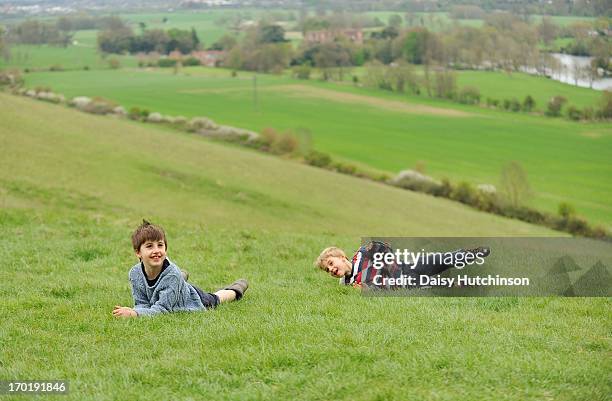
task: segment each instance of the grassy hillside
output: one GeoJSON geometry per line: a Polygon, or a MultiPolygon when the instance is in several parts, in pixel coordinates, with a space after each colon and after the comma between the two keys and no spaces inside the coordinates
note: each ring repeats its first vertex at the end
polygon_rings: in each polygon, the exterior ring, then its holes
{"type": "Polygon", "coordinates": [[[328,172],[269,156],[209,143],[195,136],[158,130],[139,124],[86,115],[58,106],[53,107],[23,99],[2,95],[4,166],[1,176],[10,192],[46,190],[91,196],[103,203],[112,203],[124,211],[134,205],[136,211],[192,219],[222,224],[229,219],[236,223],[285,231],[347,233],[354,235],[378,232],[391,235],[420,235],[447,234],[465,235],[488,234],[546,233],[544,229],[476,212],[455,203],[328,172]],[[181,207],[160,211],[157,205],[149,204],[152,196],[162,204],[182,201],[181,207]],[[354,219],[366,208],[370,216],[366,219],[354,219]],[[12,177],[23,177],[25,181],[14,181],[12,177]],[[36,115],[28,117],[33,109],[36,115]],[[24,157],[26,151],[33,156],[24,157]]]}
{"type": "Polygon", "coordinates": [[[3,323],[0,327],[0,368],[4,378],[49,378],[70,380],[70,394],[64,399],[188,399],[195,396],[218,399],[341,399],[362,400],[415,398],[445,400],[503,399],[508,400],[603,400],[609,392],[609,299],[557,299],[551,298],[451,299],[377,298],[363,297],[312,268],[311,261],[321,248],[333,243],[354,250],[361,235],[542,235],[550,233],[537,227],[474,212],[457,204],[303,166],[277,158],[207,142],[201,138],[109,118],[90,116],[66,108],[0,94],[0,141],[3,151],[0,172],[0,231],[2,235],[0,289],[3,300],[3,323]],[[211,291],[242,275],[250,279],[251,287],[244,300],[206,313],[165,315],[153,319],[115,320],[110,316],[113,304],[131,305],[127,271],[135,261],[129,245],[129,233],[143,216],[165,226],[169,239],[169,257],[191,273],[191,281],[211,291]]]}
{"type": "Polygon", "coordinates": [[[526,171],[535,194],[531,205],[555,213],[559,203],[564,200],[572,203],[582,215],[597,223],[612,225],[612,209],[609,202],[612,192],[608,178],[612,173],[609,161],[612,157],[611,124],[575,123],[566,120],[487,110],[421,97],[409,97],[381,91],[264,75],[257,76],[257,96],[254,95],[253,75],[241,72],[237,78],[231,78],[228,70],[193,68],[173,76],[171,71],[154,71],[132,70],[29,74],[26,81],[27,86],[48,86],[68,96],[84,95],[108,97],[129,108],[135,106],[173,115],[197,116],[205,115],[221,123],[257,130],[270,126],[280,130],[309,131],[309,139],[315,149],[328,152],[336,158],[394,173],[423,161],[428,174],[438,178],[449,177],[454,181],[467,180],[473,183],[490,183],[498,185],[502,166],[512,160],[520,161],[526,171]]]}

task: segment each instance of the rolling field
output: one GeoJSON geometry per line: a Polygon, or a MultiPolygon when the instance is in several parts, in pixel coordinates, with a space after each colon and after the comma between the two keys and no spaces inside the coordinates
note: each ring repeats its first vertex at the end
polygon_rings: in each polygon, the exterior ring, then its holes
{"type": "Polygon", "coordinates": [[[381,400],[410,398],[436,400],[605,400],[610,393],[610,299],[602,298],[364,298],[354,289],[342,287],[311,266],[320,249],[331,244],[355,250],[361,235],[485,235],[551,235],[546,229],[473,211],[458,204],[316,169],[246,150],[211,143],[199,137],[135,123],[83,114],[66,108],[0,93],[0,144],[4,152],[0,167],[0,255],[6,264],[0,271],[0,293],[3,298],[3,323],[0,327],[0,375],[8,379],[70,379],[69,400],[144,399],[210,399],[381,400]],[[169,257],[191,273],[191,281],[210,291],[244,275],[252,284],[243,301],[201,313],[164,315],[151,319],[117,320],[110,317],[113,304],[131,305],[127,271],[136,262],[129,243],[130,232],[144,216],[164,226],[169,238],[169,257]]]}
{"type": "MultiPolygon", "coordinates": [[[[612,157],[612,124],[574,123],[566,120],[495,111],[455,104],[422,97],[411,97],[344,85],[325,84],[313,81],[298,81],[285,77],[259,75],[257,79],[257,95],[255,100],[252,74],[240,72],[238,78],[231,78],[228,70],[193,68],[175,76],[169,71],[126,70],[28,74],[26,86],[50,86],[55,90],[68,96],[86,95],[107,97],[129,108],[135,106],[172,115],[207,116],[218,122],[259,131],[266,127],[282,130],[309,131],[313,148],[332,154],[335,158],[394,174],[402,169],[411,168],[419,161],[424,162],[427,173],[437,178],[448,177],[454,181],[467,180],[475,184],[486,183],[498,184],[502,165],[513,160],[519,161],[526,170],[535,195],[530,204],[555,213],[560,201],[568,201],[590,220],[610,227],[612,222],[612,188],[609,183],[612,168],[609,162],[612,157]]],[[[588,91],[581,101],[600,96],[598,92],[588,91]]],[[[573,88],[571,95],[587,92],[573,88]]],[[[508,78],[504,83],[509,88],[512,81],[508,78]]],[[[552,83],[543,79],[542,87],[552,83]]]]}

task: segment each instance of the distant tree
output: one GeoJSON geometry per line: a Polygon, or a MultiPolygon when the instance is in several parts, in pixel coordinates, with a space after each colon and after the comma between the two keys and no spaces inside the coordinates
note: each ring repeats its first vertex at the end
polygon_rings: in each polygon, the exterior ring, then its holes
{"type": "Polygon", "coordinates": [[[524,100],[522,106],[523,111],[527,112],[531,112],[535,107],[535,100],[531,95],[527,95],[524,100]]]}
{"type": "Polygon", "coordinates": [[[425,54],[427,49],[427,41],[430,33],[424,29],[419,29],[417,30],[413,30],[407,33],[403,39],[403,44],[402,49],[404,58],[409,62],[413,64],[422,64],[425,58],[425,54]]]}
{"type": "Polygon", "coordinates": [[[97,41],[99,50],[104,53],[112,53],[119,54],[130,51],[134,39],[134,35],[131,28],[125,26],[119,29],[106,29],[98,32],[97,41]]]}
{"type": "Polygon", "coordinates": [[[194,27],[192,27],[191,30],[191,39],[195,50],[196,49],[198,48],[200,44],[200,40],[196,32],[194,27]]]}
{"type": "Polygon", "coordinates": [[[71,40],[71,34],[66,31],[60,31],[55,24],[47,23],[36,20],[28,20],[19,24],[11,30],[11,34],[13,42],[28,44],[45,44],[67,46],[71,40]]]}
{"type": "Polygon", "coordinates": [[[558,26],[552,21],[550,17],[546,16],[542,18],[542,20],[538,28],[539,37],[546,45],[550,45],[557,35],[558,31],[558,26]]]}
{"type": "Polygon", "coordinates": [[[5,29],[1,24],[0,26],[0,55],[3,59],[8,61],[10,58],[10,53],[9,49],[8,44],[5,39],[6,33],[5,29]]]}
{"type": "Polygon", "coordinates": [[[466,104],[479,104],[481,96],[478,88],[471,86],[466,86],[460,90],[458,98],[459,102],[466,104]]]}
{"type": "Polygon", "coordinates": [[[374,17],[371,23],[371,26],[374,27],[384,27],[385,25],[385,23],[378,17],[374,17]]]}
{"type": "Polygon", "coordinates": [[[602,92],[602,99],[601,97],[599,113],[603,119],[612,119],[612,91],[606,90],[602,92]]]}
{"type": "Polygon", "coordinates": [[[500,186],[502,193],[511,206],[517,207],[521,205],[529,199],[532,193],[525,170],[523,168],[517,161],[512,161],[504,166],[501,173],[500,186]]]}
{"type": "Polygon", "coordinates": [[[388,25],[390,27],[396,28],[400,28],[403,24],[403,20],[401,16],[397,14],[396,14],[389,16],[388,25]]]}
{"type": "Polygon", "coordinates": [[[368,86],[391,91],[404,92],[407,90],[414,94],[419,94],[419,87],[418,78],[413,69],[413,66],[405,62],[401,61],[392,65],[385,65],[376,60],[367,64],[367,74],[365,74],[364,83],[368,86]]]}
{"type": "Polygon", "coordinates": [[[583,116],[581,110],[576,107],[577,106],[571,105],[567,108],[567,116],[570,120],[577,121],[581,120],[583,116]]]}
{"type": "Polygon", "coordinates": [[[187,54],[197,49],[199,45],[199,40],[194,30],[184,30],[173,28],[169,30],[168,29],[167,33],[169,40],[166,48],[168,53],[177,50],[183,54],[187,54]]]}
{"type": "MultiPolygon", "coordinates": [[[[589,50],[590,54],[593,58],[592,63],[592,67],[595,69],[600,68],[604,70],[612,70],[610,62],[612,55],[612,45],[610,44],[610,40],[605,37],[601,37],[597,37],[592,39],[590,44],[590,48],[589,50]]],[[[608,29],[612,29],[612,25],[611,27],[608,29]]]]}
{"type": "Polygon", "coordinates": [[[284,29],[278,25],[263,25],[258,28],[257,37],[257,41],[260,43],[281,43],[286,41],[284,37],[285,33],[284,29]]]}
{"type": "Polygon", "coordinates": [[[567,202],[561,202],[558,207],[558,214],[564,218],[568,218],[572,216],[576,213],[574,206],[567,202]]]}
{"type": "Polygon", "coordinates": [[[338,42],[332,42],[328,43],[324,43],[316,46],[316,51],[313,56],[315,66],[321,70],[323,74],[323,79],[328,80],[332,78],[337,73],[339,80],[342,80],[347,67],[351,66],[351,55],[349,49],[343,46],[338,42]]]}
{"type": "Polygon", "coordinates": [[[521,109],[521,104],[518,99],[514,98],[513,97],[510,101],[510,110],[514,112],[519,112],[521,109]]]}
{"type": "Polygon", "coordinates": [[[407,32],[397,39],[397,44],[400,49],[401,54],[404,59],[410,63],[415,64],[424,64],[428,65],[435,61],[442,65],[446,64],[443,45],[438,36],[424,28],[415,28],[407,32]]]}
{"type": "Polygon", "coordinates": [[[147,53],[153,52],[166,53],[170,39],[167,33],[161,29],[152,29],[144,31],[140,36],[133,39],[130,51],[134,53],[142,52],[147,53]]]}
{"type": "Polygon", "coordinates": [[[593,86],[594,81],[598,78],[599,74],[598,73],[598,64],[596,59],[592,59],[591,62],[583,66],[582,76],[587,79],[589,83],[589,87],[592,88],[593,86]]]}
{"type": "Polygon", "coordinates": [[[288,66],[293,54],[293,49],[290,43],[259,43],[254,40],[254,37],[249,36],[239,45],[234,47],[229,53],[225,61],[225,66],[236,69],[243,69],[255,71],[279,73],[288,66]]]}
{"type": "Polygon", "coordinates": [[[373,39],[393,39],[399,36],[399,31],[397,27],[391,26],[387,26],[389,27],[385,27],[382,31],[378,32],[372,32],[371,37],[373,39]]]}
{"type": "Polygon", "coordinates": [[[237,45],[237,41],[235,37],[227,34],[225,35],[224,35],[209,47],[209,51],[210,50],[229,51],[237,45]]]}
{"type": "Polygon", "coordinates": [[[56,22],[56,26],[59,31],[68,32],[72,31],[73,27],[72,20],[66,17],[60,17],[56,22]]]}
{"type": "Polygon", "coordinates": [[[561,110],[563,106],[567,101],[566,97],[560,96],[553,96],[549,101],[547,105],[547,110],[545,114],[552,117],[556,117],[561,115],[561,110]]]}
{"type": "Polygon", "coordinates": [[[292,73],[292,74],[294,78],[307,80],[310,78],[311,71],[311,67],[307,64],[302,64],[304,65],[299,65],[294,67],[292,73]]]}
{"type": "Polygon", "coordinates": [[[392,88],[396,91],[402,93],[408,90],[413,94],[419,94],[419,87],[418,78],[414,71],[413,66],[403,61],[401,61],[391,66],[386,67],[388,71],[388,75],[392,88]]]}
{"type": "Polygon", "coordinates": [[[436,97],[442,98],[453,99],[456,95],[457,88],[456,79],[456,75],[453,71],[442,69],[435,72],[435,77],[434,88],[436,97]]]}
{"type": "Polygon", "coordinates": [[[112,31],[123,30],[130,27],[120,18],[117,16],[111,16],[103,19],[102,24],[102,28],[106,30],[114,30],[112,31]]]}

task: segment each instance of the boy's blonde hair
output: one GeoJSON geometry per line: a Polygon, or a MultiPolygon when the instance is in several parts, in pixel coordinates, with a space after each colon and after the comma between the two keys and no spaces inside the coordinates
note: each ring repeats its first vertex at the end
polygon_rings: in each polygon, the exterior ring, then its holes
{"type": "Polygon", "coordinates": [[[335,247],[329,247],[324,249],[315,261],[314,266],[319,268],[325,270],[325,264],[326,260],[330,257],[342,257],[346,258],[346,255],[342,249],[335,247]]]}

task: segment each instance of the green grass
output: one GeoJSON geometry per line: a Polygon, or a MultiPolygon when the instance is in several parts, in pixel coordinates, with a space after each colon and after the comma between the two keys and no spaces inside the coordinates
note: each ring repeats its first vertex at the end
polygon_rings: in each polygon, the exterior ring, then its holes
{"type": "MultiPolygon", "coordinates": [[[[42,45],[10,45],[11,60],[0,59],[0,68],[12,68],[47,69],[54,65],[58,65],[65,69],[82,69],[86,66],[92,69],[108,69],[108,58],[101,58],[97,50],[97,30],[76,31],[73,38],[76,43],[65,48],[61,47],[42,45]]],[[[172,28],[187,29],[195,28],[199,38],[204,46],[210,46],[230,29],[224,20],[235,14],[235,11],[221,10],[212,10],[214,11],[163,13],[149,13],[127,14],[120,16],[131,23],[135,33],[140,33],[139,22],[144,22],[147,29],[163,29],[167,30],[172,28]],[[162,21],[164,17],[168,18],[165,24],[162,21]]],[[[136,57],[112,55],[108,57],[118,58],[124,67],[135,67],[137,63],[136,57]]],[[[241,12],[245,15],[258,15],[262,12],[246,11],[241,12]]]]}
{"type": "MultiPolygon", "coordinates": [[[[413,26],[424,26],[428,29],[435,31],[443,30],[455,24],[480,28],[485,24],[483,19],[453,19],[448,12],[417,12],[411,14],[414,15],[413,26]]],[[[550,16],[551,21],[560,26],[566,26],[581,22],[593,23],[596,18],[588,17],[550,16]]],[[[393,15],[400,15],[404,20],[404,26],[408,26],[408,22],[406,17],[407,13],[388,11],[376,11],[374,12],[367,12],[364,14],[373,17],[377,17],[385,23],[388,23],[389,17],[393,15]]],[[[530,22],[533,24],[539,24],[542,19],[542,15],[530,15],[530,22]]]]}
{"type": "MultiPolygon", "coordinates": [[[[481,92],[481,103],[486,104],[487,97],[499,100],[515,98],[522,102],[527,95],[531,95],[536,101],[535,110],[543,113],[546,109],[546,105],[551,97],[560,95],[567,98],[569,103],[580,108],[589,107],[597,108],[602,98],[602,92],[590,89],[562,83],[552,79],[518,72],[508,73],[496,71],[454,70],[457,78],[457,86],[459,90],[466,86],[476,87],[481,92]]],[[[353,74],[363,81],[367,73],[367,67],[357,67],[352,69],[350,73],[345,76],[345,82],[351,83],[353,74]]],[[[423,78],[424,72],[422,66],[414,66],[414,72],[423,78]]]]}
{"type": "Polygon", "coordinates": [[[561,83],[554,80],[522,73],[515,73],[509,74],[498,72],[474,71],[458,71],[457,76],[457,83],[459,87],[470,86],[478,88],[481,94],[481,100],[485,103],[487,96],[499,100],[517,98],[521,103],[527,95],[531,95],[536,101],[536,109],[544,112],[550,98],[554,96],[564,96],[570,104],[580,108],[589,107],[597,108],[603,92],[561,83]]]}
{"type": "MultiPolygon", "coordinates": [[[[344,85],[327,84],[311,81],[296,81],[286,77],[258,75],[257,106],[254,101],[252,73],[239,73],[238,78],[231,78],[228,70],[194,68],[185,70],[185,74],[174,75],[169,71],[141,71],[135,70],[28,74],[27,86],[47,85],[68,96],[84,95],[108,97],[127,107],[137,106],[172,115],[196,116],[205,115],[221,123],[260,131],[267,126],[282,130],[309,130],[314,149],[331,153],[336,158],[392,173],[412,167],[419,161],[424,161],[428,173],[438,178],[449,177],[454,181],[467,180],[473,183],[498,183],[502,166],[512,160],[518,160],[527,171],[535,195],[531,203],[535,207],[554,212],[561,201],[571,202],[580,213],[595,222],[611,226],[612,210],[609,203],[612,193],[608,178],[612,173],[609,162],[612,156],[610,124],[576,123],[565,120],[489,110],[421,97],[412,97],[344,85]],[[398,105],[408,107],[422,105],[436,108],[441,112],[463,112],[469,114],[466,118],[397,110],[398,105]]],[[[600,93],[521,75],[490,77],[481,72],[482,86],[492,90],[496,78],[500,80],[500,93],[510,90],[516,81],[525,83],[520,90],[534,88],[542,93],[530,91],[539,102],[555,89],[567,89],[570,101],[595,101],[600,93]]]]}
{"type": "Polygon", "coordinates": [[[97,44],[96,39],[97,31],[77,31],[74,36],[74,40],[76,44],[66,47],[62,47],[45,45],[10,45],[10,60],[0,59],[0,69],[6,68],[33,69],[48,69],[54,66],[58,66],[66,70],[84,69],[86,67],[93,69],[109,69],[108,59],[113,58],[118,59],[123,67],[133,67],[137,66],[137,61],[135,57],[119,55],[112,55],[105,58],[101,57],[97,50],[97,44]]]}
{"type": "MultiPolygon", "coordinates": [[[[189,30],[193,27],[196,31],[200,40],[205,47],[212,45],[215,41],[228,32],[229,28],[228,21],[232,16],[237,14],[236,10],[221,10],[195,11],[185,11],[161,13],[145,13],[123,14],[122,17],[133,24],[135,32],[139,32],[139,22],[145,23],[147,29],[162,29],[166,30],[174,28],[189,30]],[[163,21],[164,17],[168,20],[164,23],[163,21]]],[[[254,17],[262,13],[252,10],[245,10],[240,13],[245,16],[249,15],[254,17]]]]}
{"type": "Polygon", "coordinates": [[[0,371],[3,379],[70,379],[70,393],[62,399],[220,399],[371,400],[411,398],[437,400],[604,400],[610,392],[610,299],[601,298],[462,298],[367,298],[314,270],[310,262],[325,245],[334,244],[354,250],[361,235],[547,235],[545,229],[473,211],[458,204],[331,173],[262,154],[208,142],[200,137],[158,129],[151,126],[83,114],[67,108],[0,94],[0,140],[4,155],[0,172],[0,229],[3,239],[0,290],[3,300],[3,323],[0,327],[0,371]],[[132,304],[126,272],[135,261],[129,242],[130,232],[143,216],[165,226],[169,241],[169,257],[191,273],[190,281],[211,291],[242,275],[252,283],[245,299],[210,312],[161,316],[151,319],[117,320],[110,317],[113,304],[132,304]]]}

